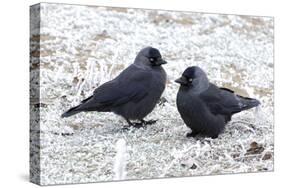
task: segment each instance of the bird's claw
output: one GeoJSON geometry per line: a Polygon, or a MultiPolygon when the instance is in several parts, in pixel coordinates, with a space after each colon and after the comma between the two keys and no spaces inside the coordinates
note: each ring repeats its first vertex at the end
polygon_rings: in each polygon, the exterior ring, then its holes
{"type": "Polygon", "coordinates": [[[145,127],[146,124],[145,124],[141,122],[137,123],[138,122],[134,123],[133,124],[132,126],[136,128],[140,128],[145,127]]]}
{"type": "Polygon", "coordinates": [[[122,129],[123,131],[127,131],[130,130],[131,127],[137,128],[141,128],[146,126],[142,123],[132,123],[128,125],[123,127],[122,129]]]}
{"type": "Polygon", "coordinates": [[[145,125],[150,125],[154,124],[159,120],[152,120],[144,121],[146,120],[141,120],[141,123],[145,125]]]}
{"type": "Polygon", "coordinates": [[[159,120],[150,120],[146,121],[144,120],[140,120],[140,122],[136,122],[132,123],[131,121],[127,120],[128,124],[128,126],[123,127],[122,130],[126,131],[130,129],[130,127],[139,128],[143,128],[147,126],[145,125],[151,125],[157,122],[159,120]]]}
{"type": "Polygon", "coordinates": [[[127,131],[132,127],[136,128],[140,128],[145,127],[145,126],[146,125],[141,122],[137,122],[131,123],[133,122],[128,122],[128,125],[123,127],[122,129],[123,131],[127,131]]]}

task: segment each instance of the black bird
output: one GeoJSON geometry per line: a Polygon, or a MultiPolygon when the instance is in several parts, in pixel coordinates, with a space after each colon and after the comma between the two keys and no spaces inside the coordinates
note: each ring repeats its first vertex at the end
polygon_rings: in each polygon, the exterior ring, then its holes
{"type": "Polygon", "coordinates": [[[196,66],[191,66],[186,69],[183,73],[181,77],[175,81],[181,85],[178,92],[177,97],[177,107],[180,114],[186,125],[191,128],[192,132],[187,134],[187,137],[191,136],[195,136],[199,134],[208,137],[217,138],[219,134],[223,131],[226,123],[230,121],[233,114],[258,106],[260,103],[258,100],[241,96],[236,94],[232,90],[225,88],[220,88],[215,85],[210,83],[204,71],[200,68],[196,66]]]}
{"type": "Polygon", "coordinates": [[[68,117],[81,112],[95,111],[102,112],[113,112],[123,117],[127,121],[130,126],[140,127],[145,124],[152,124],[156,122],[156,120],[145,121],[143,118],[149,114],[153,110],[160,98],[165,88],[166,82],[166,73],[161,65],[167,63],[162,57],[158,49],[150,47],[146,47],[139,52],[134,61],[134,63],[129,66],[114,79],[103,84],[93,91],[93,95],[85,99],[77,106],[70,109],[61,115],[61,117],[68,117]],[[140,122],[136,123],[132,123],[131,120],[139,120],[140,122]]]}

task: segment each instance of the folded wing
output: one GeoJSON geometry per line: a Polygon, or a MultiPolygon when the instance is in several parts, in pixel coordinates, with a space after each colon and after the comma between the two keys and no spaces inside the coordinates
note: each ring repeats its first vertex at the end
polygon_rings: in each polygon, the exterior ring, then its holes
{"type": "Polygon", "coordinates": [[[230,120],[232,115],[241,111],[246,110],[259,105],[260,103],[258,100],[237,95],[232,90],[225,88],[219,88],[216,86],[212,84],[210,84],[210,86],[207,90],[200,94],[200,97],[204,102],[212,113],[216,115],[220,114],[225,116],[226,121],[230,120]]]}
{"type": "Polygon", "coordinates": [[[120,105],[124,104],[128,102],[137,102],[141,100],[148,94],[149,90],[149,86],[151,75],[150,73],[142,70],[138,70],[137,68],[133,67],[129,67],[124,71],[117,77],[113,80],[105,83],[99,87],[94,91],[93,95],[86,99],[82,101],[78,108],[81,111],[100,111],[104,112],[109,111],[113,108],[120,105]],[[127,70],[131,74],[126,74],[127,70]]]}

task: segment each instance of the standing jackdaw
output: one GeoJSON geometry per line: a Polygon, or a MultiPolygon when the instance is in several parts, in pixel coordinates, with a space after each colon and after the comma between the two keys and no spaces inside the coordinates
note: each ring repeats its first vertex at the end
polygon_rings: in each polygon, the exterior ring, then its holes
{"type": "Polygon", "coordinates": [[[200,68],[196,66],[193,66],[186,69],[183,73],[181,77],[175,81],[181,85],[178,92],[177,97],[177,107],[180,114],[186,125],[191,128],[192,132],[187,134],[187,137],[191,136],[195,136],[198,134],[209,137],[216,138],[222,132],[224,128],[226,123],[231,120],[231,116],[236,113],[258,106],[260,103],[258,100],[237,95],[232,90],[225,88],[218,88],[215,84],[210,83],[204,71],[200,68]]]}
{"type": "Polygon", "coordinates": [[[166,82],[166,73],[161,65],[168,63],[163,60],[161,55],[158,49],[150,47],[146,47],[139,52],[134,61],[134,63],[129,66],[114,79],[103,84],[93,91],[93,95],[83,100],[78,106],[74,107],[63,113],[61,117],[68,117],[81,112],[95,111],[102,112],[113,112],[123,117],[127,121],[130,126],[140,127],[145,124],[152,124],[156,122],[156,120],[145,121],[143,118],[149,114],[153,110],[160,98],[165,88],[166,82]],[[133,123],[129,120],[138,120],[141,122],[133,123]]]}

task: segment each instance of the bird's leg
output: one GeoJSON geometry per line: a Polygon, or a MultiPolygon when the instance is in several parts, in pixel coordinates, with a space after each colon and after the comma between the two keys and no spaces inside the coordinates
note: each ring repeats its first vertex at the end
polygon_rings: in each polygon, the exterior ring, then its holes
{"type": "Polygon", "coordinates": [[[142,119],[143,120],[140,120],[143,125],[150,125],[154,124],[159,120],[150,120],[146,121],[142,119]]]}
{"type": "Polygon", "coordinates": [[[145,125],[150,125],[155,123],[158,121],[156,120],[150,120],[146,121],[142,119],[141,118],[140,122],[136,122],[132,123],[129,119],[124,119],[127,121],[128,125],[129,126],[125,126],[124,129],[129,129],[127,128],[132,127],[139,128],[147,126],[145,125]]]}
{"type": "Polygon", "coordinates": [[[194,137],[199,134],[198,132],[194,131],[193,130],[190,134],[189,131],[186,135],[186,137],[194,137]]]}
{"type": "Polygon", "coordinates": [[[132,127],[139,128],[146,127],[144,126],[146,125],[141,122],[136,122],[132,125],[134,126],[132,127]]]}
{"type": "Polygon", "coordinates": [[[128,119],[124,119],[127,121],[128,125],[129,126],[133,126],[133,123],[128,119]]]}
{"type": "Polygon", "coordinates": [[[140,128],[143,127],[144,124],[141,122],[136,122],[132,123],[129,119],[126,119],[126,120],[128,124],[128,126],[125,126],[124,129],[128,129],[130,127],[140,128]]]}
{"type": "Polygon", "coordinates": [[[127,121],[128,125],[125,126],[121,129],[124,131],[130,130],[129,129],[129,127],[133,126],[133,123],[128,119],[124,119],[127,121]]]}

